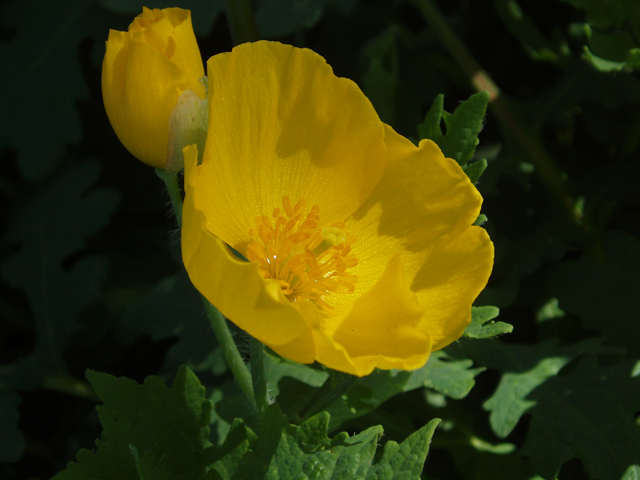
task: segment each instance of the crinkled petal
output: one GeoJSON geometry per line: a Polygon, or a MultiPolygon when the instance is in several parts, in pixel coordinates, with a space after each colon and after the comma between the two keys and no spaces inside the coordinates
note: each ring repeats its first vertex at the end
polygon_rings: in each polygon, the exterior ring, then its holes
{"type": "Polygon", "coordinates": [[[171,22],[173,29],[169,38],[169,43],[167,52],[168,58],[180,68],[185,74],[188,82],[187,88],[195,92],[201,99],[205,99],[207,95],[206,89],[201,81],[205,74],[202,59],[192,26],[191,15],[191,11],[178,8],[167,8],[162,11],[169,22],[171,22]]]}
{"type": "Polygon", "coordinates": [[[332,336],[333,342],[340,345],[350,359],[349,363],[338,363],[341,359],[327,342],[316,341],[318,345],[317,360],[326,365],[339,370],[346,371],[350,365],[354,365],[355,375],[367,375],[376,367],[386,369],[396,368],[410,370],[418,368],[425,364],[431,352],[431,341],[429,335],[419,328],[419,322],[423,318],[425,311],[418,301],[415,293],[410,290],[406,282],[400,255],[398,254],[389,261],[381,277],[374,287],[365,293],[354,302],[350,311],[332,336]]]}
{"type": "Polygon", "coordinates": [[[311,326],[297,307],[286,299],[276,281],[263,279],[260,275],[256,264],[243,261],[234,256],[223,242],[208,231],[204,214],[196,206],[198,197],[202,192],[192,187],[199,174],[200,167],[196,166],[198,150],[194,147],[188,147],[184,149],[186,194],[183,208],[182,241],[182,250],[184,265],[194,286],[227,318],[284,357],[302,363],[312,363],[315,358],[315,348],[311,326]]]}
{"type": "Polygon", "coordinates": [[[343,220],[353,213],[370,194],[382,175],[387,163],[383,126],[369,101],[351,80],[336,77],[323,58],[312,51],[272,42],[263,42],[236,46],[232,52],[213,56],[208,62],[209,84],[212,93],[209,115],[209,131],[200,175],[193,186],[207,191],[198,207],[205,213],[210,231],[243,254],[249,241],[248,231],[254,226],[257,215],[270,215],[273,209],[282,205],[282,197],[287,196],[294,202],[303,197],[308,206],[319,204],[322,221],[343,220]]]}
{"type": "MultiPolygon", "coordinates": [[[[433,351],[439,349],[459,337],[470,320],[470,306],[487,282],[493,263],[493,247],[485,230],[471,225],[479,214],[482,198],[457,163],[445,157],[433,142],[424,139],[418,147],[386,126],[386,141],[390,159],[388,169],[369,199],[347,222],[346,230],[359,238],[353,249],[359,263],[348,272],[358,276],[357,291],[352,295],[334,295],[330,300],[338,314],[334,317],[325,319],[323,328],[330,333],[341,329],[353,302],[371,290],[381,278],[389,262],[399,254],[408,284],[426,312],[419,324],[419,329],[431,338],[433,351]],[[452,249],[450,254],[445,254],[447,248],[452,249]]],[[[376,316],[374,312],[370,318],[370,326],[384,321],[383,315],[376,316]]]]}

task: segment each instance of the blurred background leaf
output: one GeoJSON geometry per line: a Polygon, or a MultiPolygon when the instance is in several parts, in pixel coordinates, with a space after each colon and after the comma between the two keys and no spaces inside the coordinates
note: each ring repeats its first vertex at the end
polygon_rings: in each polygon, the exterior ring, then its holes
{"type": "Polygon", "coordinates": [[[12,392],[2,392],[0,395],[0,462],[16,462],[22,456],[24,449],[24,436],[18,427],[19,415],[18,407],[21,401],[20,396],[12,392]]]}
{"type": "MultiPolygon", "coordinates": [[[[383,0],[253,0],[256,26],[263,37],[313,49],[326,58],[336,74],[357,81],[384,121],[406,137],[415,137],[419,123],[460,162],[485,199],[479,221],[489,232],[497,250],[494,272],[474,311],[465,337],[433,355],[425,367],[414,372],[380,371],[356,381],[331,404],[331,436],[337,427],[356,433],[383,424],[386,439],[400,442],[435,417],[443,419],[434,434],[424,478],[446,480],[631,479],[638,475],[637,376],[639,314],[635,295],[639,285],[640,191],[640,79],[638,71],[639,7],[634,0],[495,0],[491,2],[412,0],[390,2],[383,0]],[[424,5],[431,4],[481,69],[470,73],[461,66],[460,56],[448,50],[424,5]],[[485,71],[498,88],[490,98],[476,92],[475,73],[485,71]],[[542,152],[557,181],[554,188],[530,145],[542,152]],[[475,102],[465,121],[458,124],[458,115],[475,102]]],[[[244,427],[258,428],[259,422],[221,359],[199,299],[182,270],[179,239],[160,180],[120,145],[105,115],[101,99],[100,65],[109,28],[125,30],[144,4],[137,0],[66,0],[59,2],[9,0],[0,5],[1,124],[0,143],[0,282],[0,436],[4,441],[0,479],[49,479],[83,448],[92,449],[100,432],[93,391],[82,379],[87,368],[141,381],[149,375],[160,375],[169,384],[182,363],[192,366],[212,403],[211,443],[239,449],[226,467],[236,466],[254,440],[244,427]],[[239,415],[246,423],[232,425],[239,415]]],[[[269,353],[267,365],[269,388],[289,422],[295,422],[327,379],[341,381],[318,365],[298,366],[269,353]]],[[[145,6],[190,8],[204,59],[233,47],[222,0],[162,0],[145,6]]],[[[244,356],[250,348],[243,332],[232,329],[244,356]]],[[[140,463],[152,468],[156,459],[137,452],[140,463]]]]}
{"type": "Polygon", "coordinates": [[[58,177],[42,192],[17,210],[14,222],[8,233],[7,240],[22,244],[19,252],[7,258],[2,264],[1,272],[3,279],[16,288],[21,287],[26,293],[35,322],[37,341],[34,349],[28,356],[20,358],[15,364],[7,367],[1,377],[2,384],[24,389],[32,389],[41,385],[45,375],[64,376],[67,371],[62,355],[68,337],[81,326],[76,319],[78,315],[99,297],[106,273],[107,265],[105,259],[98,256],[88,256],[69,262],[70,255],[84,247],[88,236],[97,232],[106,225],[118,202],[118,194],[112,189],[99,189],[86,192],[95,181],[100,169],[96,161],[82,164],[58,177]]]}

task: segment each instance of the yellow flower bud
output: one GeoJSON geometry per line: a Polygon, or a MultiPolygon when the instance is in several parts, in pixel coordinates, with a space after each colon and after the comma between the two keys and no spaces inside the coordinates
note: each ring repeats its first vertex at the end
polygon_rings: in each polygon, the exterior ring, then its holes
{"type": "Polygon", "coordinates": [[[170,138],[170,120],[171,114],[183,92],[191,89],[201,100],[207,97],[205,84],[200,80],[204,77],[203,63],[192,27],[190,11],[178,8],[156,9],[151,10],[145,7],[142,14],[135,18],[127,32],[111,30],[107,41],[102,73],[102,91],[106,112],[117,136],[130,153],[146,164],[159,168],[166,168],[168,145],[170,138]]]}

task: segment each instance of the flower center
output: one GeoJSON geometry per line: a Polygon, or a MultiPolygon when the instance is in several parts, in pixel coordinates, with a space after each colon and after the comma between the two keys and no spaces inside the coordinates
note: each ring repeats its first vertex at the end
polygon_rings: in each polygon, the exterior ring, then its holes
{"type": "Polygon", "coordinates": [[[324,297],[331,294],[353,293],[358,277],[344,272],[349,268],[358,264],[357,258],[351,252],[351,246],[357,241],[357,237],[344,233],[344,222],[335,222],[328,225],[320,226],[320,209],[318,205],[314,205],[305,216],[306,202],[301,198],[293,207],[288,197],[282,197],[283,209],[275,208],[272,219],[265,215],[256,217],[256,226],[248,232],[256,240],[247,247],[247,258],[259,265],[259,271],[264,278],[277,280],[281,287],[283,294],[292,302],[302,298],[310,300],[325,313],[332,314],[334,309],[325,301],[324,297]]]}

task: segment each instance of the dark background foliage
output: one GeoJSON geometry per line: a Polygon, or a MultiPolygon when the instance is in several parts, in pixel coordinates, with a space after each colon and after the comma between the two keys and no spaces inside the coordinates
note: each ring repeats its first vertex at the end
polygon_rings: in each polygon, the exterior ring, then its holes
{"type": "MultiPolygon", "coordinates": [[[[640,367],[640,304],[635,296],[640,289],[640,159],[640,7],[635,0],[462,0],[438,2],[441,14],[420,9],[431,2],[343,0],[256,0],[253,7],[260,36],[310,48],[324,56],[337,75],[352,78],[367,93],[383,120],[411,138],[438,94],[444,94],[444,109],[451,112],[474,92],[473,63],[447,48],[436,20],[443,20],[502,92],[490,105],[475,158],[486,158],[489,166],[477,185],[485,200],[486,227],[496,246],[495,272],[477,304],[499,306],[501,321],[514,325],[513,332],[493,340],[463,339],[430,360],[430,381],[384,391],[375,379],[360,383],[332,413],[335,423],[352,432],[382,423],[387,439],[401,440],[436,416],[444,420],[436,432],[423,477],[435,479],[630,479],[640,475],[640,367]],[[378,408],[371,402],[392,397],[378,408]]],[[[84,378],[86,368],[141,381],[150,374],[171,380],[183,362],[195,370],[216,404],[212,440],[223,437],[239,405],[227,400],[238,395],[217,349],[198,297],[181,269],[179,239],[161,182],[150,168],[138,162],[120,145],[103,111],[100,87],[100,65],[109,28],[125,30],[144,3],[133,0],[8,0],[0,6],[0,225],[0,463],[0,479],[48,479],[74,459],[78,448],[92,448],[101,431],[95,411],[96,398],[84,378]]],[[[203,59],[233,48],[222,0],[175,0],[145,6],[191,8],[203,59]]],[[[285,410],[294,408],[297,393],[319,387],[319,380],[293,371],[279,379],[273,393],[285,410]]]]}

